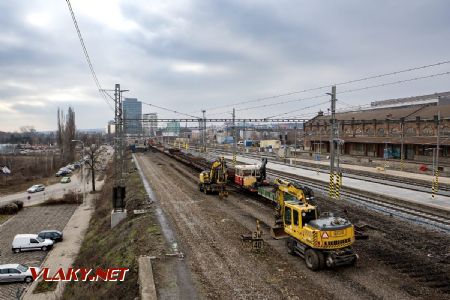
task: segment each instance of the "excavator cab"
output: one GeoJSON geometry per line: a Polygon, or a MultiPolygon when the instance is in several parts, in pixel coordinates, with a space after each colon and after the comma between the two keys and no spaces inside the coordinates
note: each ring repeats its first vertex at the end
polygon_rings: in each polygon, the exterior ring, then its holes
{"type": "Polygon", "coordinates": [[[316,207],[311,205],[306,204],[302,204],[297,201],[286,201],[284,207],[281,212],[281,218],[278,219],[274,227],[271,228],[271,234],[274,239],[281,239],[289,237],[294,232],[299,232],[307,224],[311,221],[317,219],[316,207]]]}

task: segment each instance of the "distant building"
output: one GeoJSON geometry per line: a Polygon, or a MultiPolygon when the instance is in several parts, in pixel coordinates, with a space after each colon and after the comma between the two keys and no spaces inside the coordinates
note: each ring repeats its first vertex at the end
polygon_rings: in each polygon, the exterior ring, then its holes
{"type": "MultiPolygon", "coordinates": [[[[440,138],[440,161],[450,163],[450,92],[442,93],[406,98],[392,99],[383,101],[373,102],[370,109],[336,113],[339,137],[344,143],[341,149],[342,154],[379,158],[400,159],[403,144],[403,157],[408,160],[425,161],[432,161],[432,153],[431,149],[436,148],[438,128],[438,115],[440,114],[439,134],[440,138]]],[[[330,152],[330,136],[331,132],[330,117],[320,112],[317,116],[308,121],[305,125],[305,149],[313,151],[330,152]]]]}
{"type": "Polygon", "coordinates": [[[124,133],[127,135],[138,135],[142,134],[142,124],[141,120],[142,116],[142,103],[135,98],[125,98],[123,103],[124,129],[124,133]]]}
{"type": "Polygon", "coordinates": [[[167,122],[167,124],[165,129],[163,132],[163,136],[174,137],[178,137],[180,133],[180,122],[176,121],[170,121],[172,122],[167,122]]]}
{"type": "Polygon", "coordinates": [[[112,119],[110,122],[109,120],[105,130],[105,133],[109,135],[115,133],[115,123],[112,119]]]}
{"type": "Polygon", "coordinates": [[[147,113],[142,115],[143,122],[142,120],[142,122],[143,134],[148,137],[152,137],[156,136],[157,126],[158,126],[157,119],[157,113],[147,113]]]}

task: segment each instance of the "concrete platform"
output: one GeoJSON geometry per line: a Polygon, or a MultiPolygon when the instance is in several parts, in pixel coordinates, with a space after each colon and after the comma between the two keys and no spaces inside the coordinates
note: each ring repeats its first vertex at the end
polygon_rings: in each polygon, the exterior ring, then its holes
{"type": "MultiPolygon", "coordinates": [[[[361,166],[353,164],[340,164],[341,168],[356,170],[360,171],[371,172],[375,174],[385,174],[400,177],[404,177],[426,181],[429,181],[431,187],[431,183],[434,177],[432,175],[416,173],[408,172],[397,170],[391,170],[388,168],[384,171],[380,171],[375,167],[361,166]]],[[[315,161],[309,159],[293,158],[287,158],[287,161],[291,160],[298,162],[304,162],[309,164],[314,163],[321,165],[329,166],[330,163],[329,160],[315,161]]],[[[439,179],[439,183],[450,184],[450,178],[441,176],[439,179]]]]}
{"type": "MultiPolygon", "coordinates": [[[[343,181],[342,186],[346,186],[355,189],[363,191],[367,191],[378,194],[400,199],[406,201],[414,202],[444,210],[450,211],[450,197],[438,195],[433,199],[430,193],[414,191],[404,188],[390,186],[388,187],[384,184],[369,182],[362,180],[343,177],[343,181]]],[[[318,180],[323,182],[328,185],[329,181],[329,175],[325,173],[318,173],[315,171],[302,169],[298,167],[291,166],[268,162],[267,169],[276,171],[280,171],[288,173],[318,180]]],[[[259,163],[260,160],[237,156],[237,161],[250,164],[255,163],[259,163]]],[[[408,177],[412,173],[402,172],[405,173],[404,177],[408,177]]],[[[225,158],[232,159],[232,156],[228,155],[224,155],[225,158]]]]}

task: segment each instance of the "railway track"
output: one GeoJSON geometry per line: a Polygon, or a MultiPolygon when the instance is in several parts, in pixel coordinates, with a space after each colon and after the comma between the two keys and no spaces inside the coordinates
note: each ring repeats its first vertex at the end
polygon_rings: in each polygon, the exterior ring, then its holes
{"type": "MultiPolygon", "coordinates": [[[[432,289],[438,290],[445,295],[450,294],[450,279],[449,275],[445,270],[440,268],[435,259],[425,256],[417,255],[414,249],[410,249],[398,241],[389,239],[384,242],[376,241],[379,237],[374,237],[377,247],[372,247],[362,246],[365,251],[381,263],[393,269],[417,282],[418,284],[417,288],[409,291],[411,294],[418,293],[420,296],[420,285],[426,286],[432,289]]],[[[344,199],[359,206],[380,212],[416,223],[436,228],[442,231],[450,232],[450,219],[448,215],[444,215],[432,210],[428,211],[422,207],[416,207],[408,203],[402,204],[386,199],[381,199],[349,190],[344,189],[341,194],[344,199]]],[[[322,182],[318,182],[287,173],[275,171],[267,171],[268,176],[280,177],[292,181],[300,181],[302,185],[306,185],[312,188],[316,194],[323,194],[328,191],[322,182]]],[[[177,155],[170,155],[170,156],[197,169],[208,168],[208,161],[196,160],[194,163],[181,154],[177,155]]],[[[390,231],[379,224],[373,229],[390,235],[390,231]]],[[[250,195],[233,185],[229,186],[238,193],[243,193],[256,199],[256,195],[250,195]]]]}
{"type": "MultiPolygon", "coordinates": [[[[363,192],[343,186],[341,190],[341,199],[388,215],[393,216],[418,224],[427,226],[450,233],[450,212],[437,209],[428,206],[402,200],[368,192],[363,192]]],[[[323,182],[309,178],[284,172],[271,170],[266,173],[273,177],[279,177],[291,181],[301,182],[301,185],[305,185],[313,189],[316,194],[318,193],[327,196],[328,188],[323,182]]],[[[177,159],[199,170],[208,168],[209,166],[207,162],[196,159],[194,160],[193,156],[179,155],[171,155],[177,157],[177,159]]],[[[210,153],[208,158],[214,158],[210,153]]]]}
{"type": "MultiPolygon", "coordinates": [[[[408,202],[404,203],[400,202],[396,199],[389,198],[387,197],[383,198],[378,195],[372,195],[369,193],[362,193],[343,187],[340,194],[342,199],[389,215],[398,217],[418,224],[431,226],[437,229],[450,233],[450,212],[441,212],[422,205],[418,205],[408,202]]],[[[328,187],[325,187],[322,182],[303,177],[282,172],[268,171],[267,174],[275,177],[279,177],[291,181],[296,181],[313,189],[316,194],[320,193],[325,196],[328,191],[328,187]]]]}

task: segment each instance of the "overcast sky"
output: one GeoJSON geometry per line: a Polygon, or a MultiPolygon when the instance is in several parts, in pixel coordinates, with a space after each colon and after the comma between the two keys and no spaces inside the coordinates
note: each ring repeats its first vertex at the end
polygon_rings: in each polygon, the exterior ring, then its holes
{"type": "MultiPolygon", "coordinates": [[[[115,83],[120,83],[122,88],[131,90],[126,95],[146,102],[199,116],[201,109],[206,109],[206,115],[213,117],[230,117],[231,108],[211,109],[215,107],[344,81],[448,60],[450,45],[450,0],[391,0],[292,1],[234,0],[225,1],[143,0],[72,0],[72,5],[98,78],[104,88],[113,89],[115,83]]],[[[62,0],[16,0],[0,1],[0,131],[18,130],[20,126],[34,125],[37,130],[48,130],[56,128],[56,113],[58,106],[66,110],[69,105],[75,108],[77,128],[103,128],[109,119],[113,119],[113,113],[98,93],[83,54],[66,2],[62,0]]],[[[340,91],[437,73],[450,71],[450,63],[437,67],[355,84],[338,86],[338,108],[392,98],[419,95],[450,90],[450,76],[442,76],[398,85],[339,95],[340,91]]],[[[326,110],[329,104],[315,105],[327,101],[327,89],[239,105],[235,105],[238,117],[266,117],[279,114],[283,116],[312,114],[321,109],[326,110]],[[239,109],[310,97],[317,95],[325,97],[239,111],[239,109]]],[[[144,112],[158,112],[160,117],[178,117],[174,114],[143,105],[144,112]]]]}

